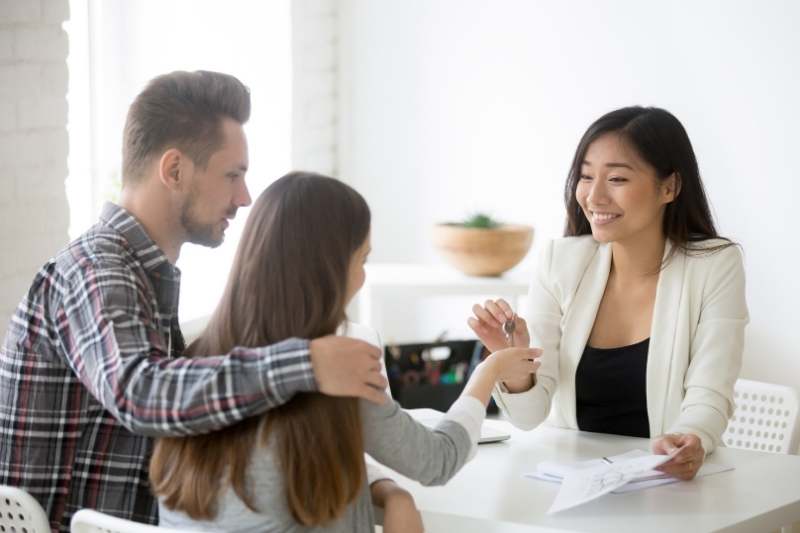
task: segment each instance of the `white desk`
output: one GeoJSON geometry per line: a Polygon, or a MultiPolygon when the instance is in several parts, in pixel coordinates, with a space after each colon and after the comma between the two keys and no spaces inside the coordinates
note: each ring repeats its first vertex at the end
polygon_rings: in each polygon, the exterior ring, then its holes
{"type": "MultiPolygon", "coordinates": [[[[388,339],[392,339],[394,328],[385,318],[390,317],[395,318],[399,315],[395,310],[387,308],[386,302],[397,296],[417,298],[443,296],[503,297],[516,306],[520,298],[528,293],[529,276],[523,273],[509,274],[498,277],[487,277],[467,276],[450,267],[420,264],[382,263],[367,263],[366,268],[366,281],[356,300],[356,320],[378,331],[388,339]]],[[[472,310],[468,308],[452,310],[465,320],[472,310]]],[[[402,339],[408,341],[423,339],[402,339]]]]}
{"type": "Polygon", "coordinates": [[[723,448],[717,450],[707,461],[735,466],[735,470],[705,477],[624,494],[611,494],[577,508],[550,516],[545,515],[559,488],[557,484],[523,478],[520,474],[534,470],[538,462],[544,460],[573,461],[621,453],[636,448],[649,449],[649,440],[542,427],[528,433],[515,429],[509,425],[512,439],[500,443],[481,445],[476,457],[444,487],[424,487],[397,474],[396,480],[412,492],[430,531],[458,531],[458,527],[446,527],[448,515],[454,515],[451,524],[469,524],[471,518],[486,526],[485,531],[516,532],[520,525],[536,526],[531,531],[630,532],[768,532],[800,520],[800,456],[771,454],[723,448]]]}

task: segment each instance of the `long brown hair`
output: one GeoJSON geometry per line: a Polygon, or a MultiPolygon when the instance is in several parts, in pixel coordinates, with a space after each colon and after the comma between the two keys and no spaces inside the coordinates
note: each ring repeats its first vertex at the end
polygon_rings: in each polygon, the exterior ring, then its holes
{"type": "MultiPolygon", "coordinates": [[[[316,174],[293,172],[277,180],[261,194],[248,217],[223,296],[203,334],[186,349],[189,355],[229,353],[236,346],[259,347],[294,337],[309,339],[334,333],[345,319],[347,280],[352,256],[368,237],[371,213],[361,194],[340,181],[316,174]]],[[[199,436],[158,439],[150,465],[150,478],[154,491],[168,508],[181,511],[196,519],[214,519],[218,497],[228,484],[250,509],[256,511],[246,487],[246,472],[254,446],[273,443],[286,486],[288,506],[295,520],[305,525],[322,525],[338,517],[358,493],[365,481],[361,424],[357,399],[328,397],[317,393],[300,393],[284,405],[219,431],[199,436]]]]}
{"type": "Polygon", "coordinates": [[[710,253],[733,245],[730,241],[714,245],[698,245],[703,241],[717,238],[728,241],[718,235],[702,181],[697,160],[686,130],[677,118],[666,110],[654,107],[631,106],[615,110],[604,115],[591,124],[581,139],[575,153],[565,186],[564,197],[567,213],[567,219],[564,236],[591,235],[591,226],[576,198],[576,189],[580,180],[582,165],[589,146],[597,139],[607,133],[616,133],[634,149],[640,157],[654,168],[658,179],[664,180],[674,173],[677,177],[680,188],[677,197],[666,206],[662,226],[663,233],[674,245],[667,259],[678,249],[688,253],[710,253]]]}

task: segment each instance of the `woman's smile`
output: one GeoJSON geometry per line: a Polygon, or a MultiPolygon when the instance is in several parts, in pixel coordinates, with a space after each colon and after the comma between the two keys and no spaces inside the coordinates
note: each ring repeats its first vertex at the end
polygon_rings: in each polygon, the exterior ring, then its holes
{"type": "Polygon", "coordinates": [[[622,215],[617,213],[613,213],[596,211],[590,211],[590,220],[593,225],[606,225],[611,223],[622,217],[622,215]]]}

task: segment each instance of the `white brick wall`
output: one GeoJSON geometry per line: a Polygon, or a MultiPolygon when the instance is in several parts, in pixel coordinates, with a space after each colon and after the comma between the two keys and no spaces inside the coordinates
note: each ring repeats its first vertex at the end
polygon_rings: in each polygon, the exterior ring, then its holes
{"type": "Polygon", "coordinates": [[[66,62],[68,43],[62,24],[69,16],[69,0],[0,0],[0,249],[4,258],[0,263],[0,333],[4,334],[8,320],[41,264],[66,244],[69,216],[64,184],[67,173],[67,155],[68,151],[66,94],[68,81],[66,62]]]}
{"type": "Polygon", "coordinates": [[[292,163],[295,169],[315,171],[336,176],[338,172],[337,147],[338,119],[337,115],[338,55],[338,2],[334,0],[293,0],[292,5],[292,54],[293,68],[292,163]]]}

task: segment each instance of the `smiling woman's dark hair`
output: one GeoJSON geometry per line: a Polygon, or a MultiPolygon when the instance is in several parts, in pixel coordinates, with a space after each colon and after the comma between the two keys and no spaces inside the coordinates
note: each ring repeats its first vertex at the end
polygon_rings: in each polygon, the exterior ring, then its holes
{"type": "Polygon", "coordinates": [[[714,252],[731,245],[731,241],[709,246],[698,246],[699,242],[719,238],[700,175],[697,159],[686,131],[678,119],[666,110],[654,107],[631,106],[615,110],[604,115],[591,124],[581,139],[575,153],[565,186],[564,195],[567,212],[567,219],[564,236],[588,235],[592,233],[590,224],[576,198],[575,192],[581,176],[581,169],[589,146],[601,136],[611,133],[616,134],[646,162],[655,169],[657,179],[664,180],[675,174],[680,187],[676,198],[666,206],[662,225],[663,233],[673,244],[673,253],[676,248],[688,253],[697,252],[714,252]]]}

